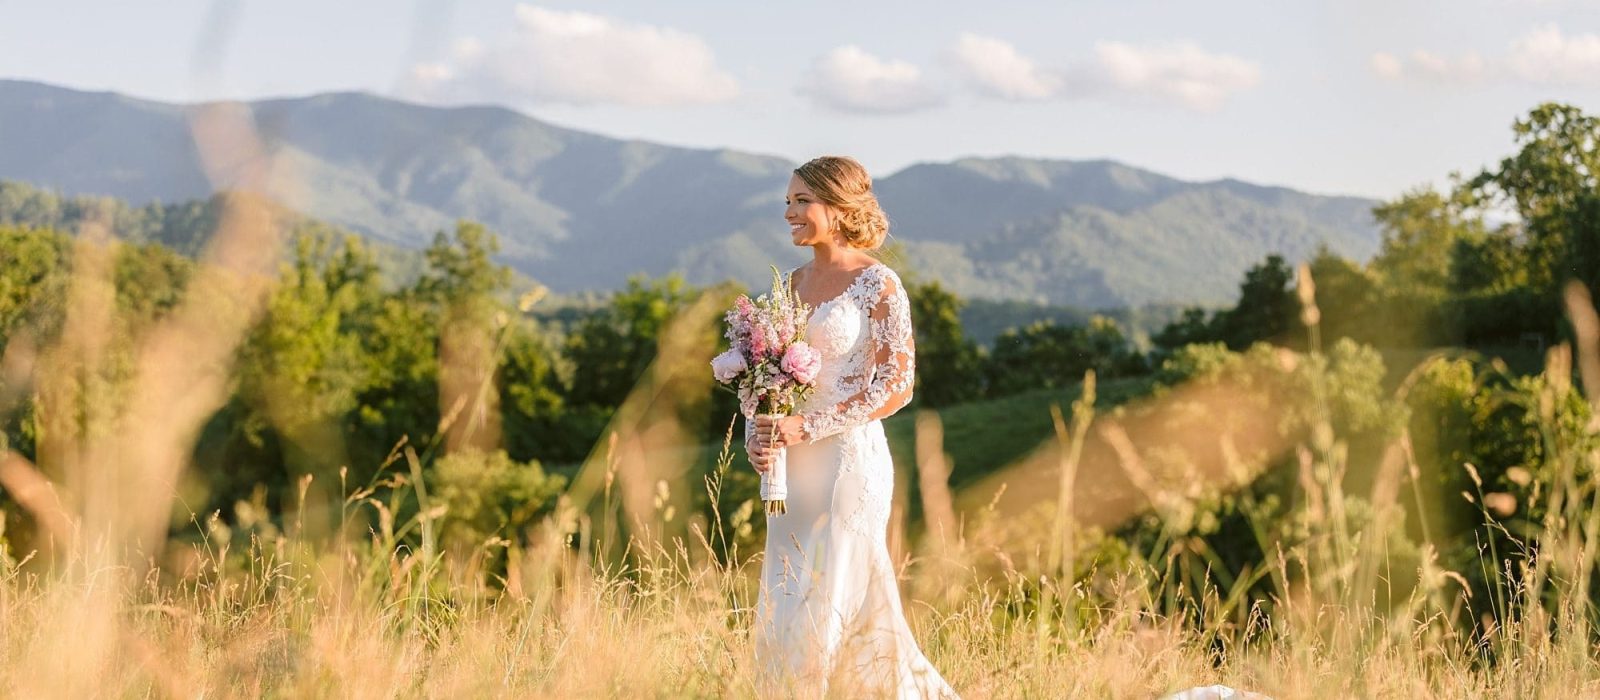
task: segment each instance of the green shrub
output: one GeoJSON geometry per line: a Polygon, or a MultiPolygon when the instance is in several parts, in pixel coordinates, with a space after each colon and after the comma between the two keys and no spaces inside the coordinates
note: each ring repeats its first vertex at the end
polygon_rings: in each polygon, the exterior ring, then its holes
{"type": "Polygon", "coordinates": [[[566,484],[565,479],[556,475],[547,475],[537,462],[521,463],[511,460],[503,450],[488,453],[472,450],[465,450],[441,457],[434,465],[428,476],[431,505],[445,507],[441,522],[441,540],[447,547],[473,549],[497,537],[514,540],[541,515],[550,509],[566,484]]]}

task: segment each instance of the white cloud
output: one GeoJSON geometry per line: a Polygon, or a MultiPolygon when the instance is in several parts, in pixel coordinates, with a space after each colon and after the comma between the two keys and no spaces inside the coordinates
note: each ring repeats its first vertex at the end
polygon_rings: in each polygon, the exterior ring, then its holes
{"type": "Polygon", "coordinates": [[[1386,53],[1373,54],[1370,65],[1376,74],[1388,80],[1406,79],[1419,82],[1442,84],[1479,84],[1491,82],[1505,82],[1544,86],[1600,86],[1600,34],[1585,34],[1568,37],[1554,24],[1534,29],[1512,41],[1503,56],[1486,58],[1472,52],[1454,56],[1446,56],[1420,49],[1414,50],[1405,61],[1386,53]]]}
{"type": "Polygon", "coordinates": [[[1402,77],[1404,69],[1402,61],[1392,54],[1385,52],[1379,52],[1372,55],[1370,62],[1370,66],[1374,73],[1387,80],[1397,80],[1402,77]]]}
{"type": "Polygon", "coordinates": [[[1204,111],[1215,110],[1232,95],[1254,87],[1260,82],[1261,72],[1257,64],[1234,56],[1208,52],[1189,42],[1140,46],[1119,42],[1098,42],[1095,48],[1096,65],[1086,81],[1090,86],[1125,96],[1173,103],[1189,108],[1204,111]]]}
{"type": "Polygon", "coordinates": [[[913,112],[938,106],[944,103],[944,96],[913,64],[903,61],[881,59],[855,46],[844,46],[835,49],[818,58],[800,82],[798,92],[822,107],[843,112],[870,114],[892,114],[913,112]]]}
{"type": "Polygon", "coordinates": [[[946,63],[970,90],[984,96],[1017,101],[1056,98],[1089,98],[1171,104],[1190,109],[1205,111],[1217,109],[1231,96],[1259,84],[1261,71],[1257,64],[1241,58],[1207,51],[1190,42],[1139,45],[1110,41],[1096,43],[1092,59],[1061,69],[1040,66],[1003,40],[963,33],[946,52],[946,63]]]}
{"type": "Polygon", "coordinates": [[[421,63],[412,67],[410,76],[413,83],[419,85],[435,85],[443,83],[453,78],[454,72],[449,65],[442,63],[421,63]]]}
{"type": "Polygon", "coordinates": [[[476,100],[583,105],[614,104],[643,107],[714,103],[728,100],[739,94],[736,79],[718,67],[712,51],[700,37],[670,28],[621,22],[608,17],[577,11],[555,11],[521,3],[515,8],[516,28],[507,44],[488,46],[473,38],[458,43],[450,61],[415,65],[403,92],[425,99],[452,101],[476,100]]]}
{"type": "Polygon", "coordinates": [[[1435,54],[1421,49],[1412,52],[1411,59],[1412,70],[1423,78],[1436,82],[1478,83],[1491,78],[1493,73],[1493,67],[1478,54],[1470,52],[1454,58],[1435,54]]]}
{"type": "Polygon", "coordinates": [[[1522,80],[1536,84],[1559,85],[1600,85],[1600,34],[1585,34],[1567,38],[1556,25],[1546,25],[1524,35],[1512,43],[1508,62],[1511,72],[1522,80]]]}
{"type": "Polygon", "coordinates": [[[1014,46],[1002,40],[970,34],[962,34],[946,53],[946,62],[973,90],[988,96],[1011,100],[1039,100],[1056,96],[1064,84],[1061,74],[1042,69],[1030,59],[1020,54],[1014,46]]]}

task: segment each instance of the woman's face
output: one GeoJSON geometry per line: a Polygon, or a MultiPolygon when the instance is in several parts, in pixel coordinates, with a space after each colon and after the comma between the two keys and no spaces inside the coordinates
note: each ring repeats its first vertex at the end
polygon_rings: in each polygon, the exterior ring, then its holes
{"type": "Polygon", "coordinates": [[[809,188],[803,179],[797,174],[791,177],[786,198],[786,206],[785,217],[790,226],[792,243],[797,246],[810,245],[832,241],[832,221],[835,214],[833,208],[819,199],[809,188]]]}

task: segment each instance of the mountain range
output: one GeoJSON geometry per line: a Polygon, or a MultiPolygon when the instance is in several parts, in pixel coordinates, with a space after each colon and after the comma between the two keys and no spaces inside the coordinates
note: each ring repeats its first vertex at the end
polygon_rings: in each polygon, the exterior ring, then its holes
{"type": "MultiPolygon", "coordinates": [[[[418,248],[459,219],[482,221],[500,236],[504,261],[559,293],[619,288],[629,275],[680,272],[693,284],[735,279],[756,287],[769,279],[768,263],[791,267],[807,258],[790,244],[782,215],[785,186],[795,163],[782,158],[730,150],[691,149],[603,136],[549,124],[500,106],[434,107],[360,92],[244,102],[273,164],[263,194],[296,211],[402,248],[418,248]]],[[[1312,194],[1232,180],[1189,182],[1107,160],[1073,161],[1004,157],[917,164],[874,179],[903,266],[964,296],[1112,309],[1158,303],[1221,304],[1233,298],[1242,272],[1271,252],[1302,260],[1321,246],[1359,261],[1375,253],[1380,239],[1368,199],[1312,194]]],[[[0,179],[20,180],[70,195],[106,195],[137,204],[199,200],[240,186],[235,180],[208,178],[191,133],[190,118],[200,108],[23,81],[0,80],[0,179]]]]}

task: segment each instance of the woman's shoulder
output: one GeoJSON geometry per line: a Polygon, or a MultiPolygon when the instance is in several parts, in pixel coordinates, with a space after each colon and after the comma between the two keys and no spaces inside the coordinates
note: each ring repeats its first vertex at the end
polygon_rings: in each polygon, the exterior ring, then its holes
{"type": "Polygon", "coordinates": [[[872,291],[874,297],[881,298],[894,295],[900,295],[905,293],[904,286],[897,272],[881,261],[875,261],[862,274],[866,277],[867,285],[872,291]]]}
{"type": "Polygon", "coordinates": [[[892,281],[898,284],[900,280],[898,273],[890,266],[880,260],[873,262],[872,267],[876,269],[881,278],[892,281]]]}
{"type": "Polygon", "coordinates": [[[787,285],[791,293],[795,292],[797,282],[805,277],[805,270],[809,268],[810,263],[807,262],[788,269],[782,275],[784,283],[787,285]]]}

